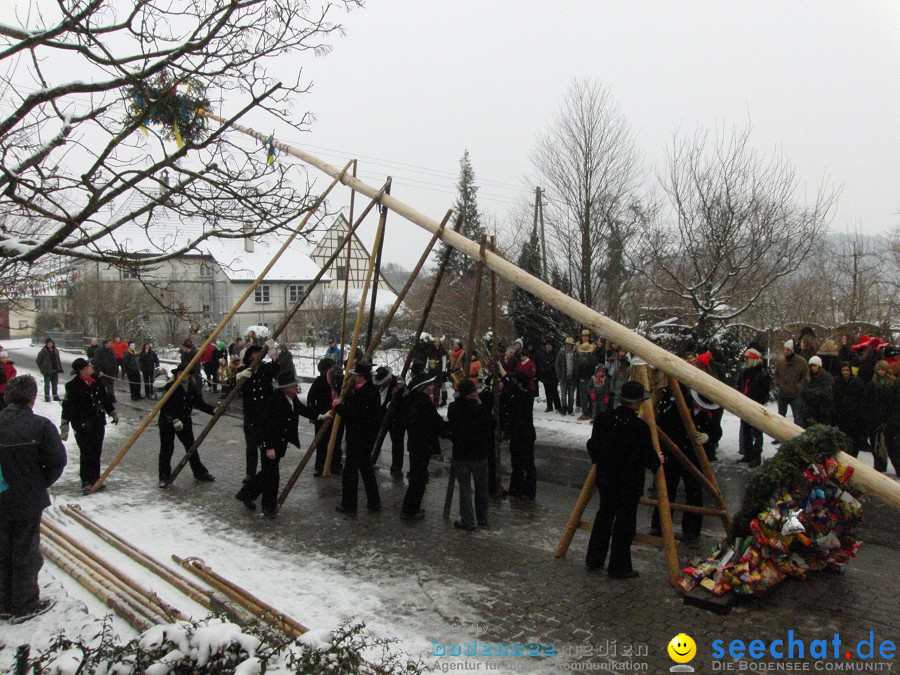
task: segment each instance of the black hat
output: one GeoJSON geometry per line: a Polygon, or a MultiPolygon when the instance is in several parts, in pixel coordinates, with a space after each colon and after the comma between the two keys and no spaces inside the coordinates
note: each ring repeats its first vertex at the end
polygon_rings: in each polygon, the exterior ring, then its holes
{"type": "Polygon", "coordinates": [[[720,406],[708,398],[704,396],[695,390],[691,389],[691,395],[694,402],[702,408],[709,410],[715,410],[720,408],[720,406]]]}
{"type": "Polygon", "coordinates": [[[437,375],[429,377],[425,376],[420,377],[424,378],[419,381],[414,380],[410,382],[410,391],[417,391],[423,389],[427,386],[436,382],[437,375]]]}
{"type": "Polygon", "coordinates": [[[348,374],[357,375],[370,379],[372,374],[372,364],[368,362],[360,361],[355,363],[348,374]]]}
{"type": "Polygon", "coordinates": [[[477,385],[473,380],[469,379],[465,379],[458,385],[457,390],[459,397],[465,397],[477,391],[477,385]]]}
{"type": "Polygon", "coordinates": [[[299,386],[294,374],[288,371],[284,371],[279,373],[275,379],[274,389],[280,389],[296,385],[299,386]]]}
{"type": "Polygon", "coordinates": [[[805,326],[801,329],[800,334],[801,338],[805,335],[810,335],[815,336],[815,333],[812,327],[806,326],[805,326]]]}
{"type": "Polygon", "coordinates": [[[635,381],[628,381],[623,386],[619,397],[622,402],[633,403],[637,403],[651,398],[651,394],[645,390],[643,385],[639,382],[635,381]]]}
{"type": "Polygon", "coordinates": [[[410,372],[413,376],[418,375],[424,372],[425,368],[425,364],[421,362],[417,361],[411,364],[410,368],[410,372]]]}
{"type": "Polygon", "coordinates": [[[521,370],[518,370],[512,373],[512,378],[523,387],[529,385],[531,381],[531,377],[526,372],[521,370]]]}
{"type": "Polygon", "coordinates": [[[322,374],[326,373],[334,364],[333,360],[329,358],[322,358],[318,363],[317,368],[319,373],[322,374]]]}
{"type": "Polygon", "coordinates": [[[83,358],[76,358],[72,364],[72,374],[77,374],[87,366],[91,364],[87,359],[83,358]]]}
{"type": "Polygon", "coordinates": [[[257,345],[253,345],[244,350],[243,361],[243,365],[249,365],[251,362],[255,354],[262,351],[261,347],[257,345]]]}
{"type": "Polygon", "coordinates": [[[384,384],[388,381],[393,374],[392,368],[388,366],[379,366],[375,371],[371,381],[377,386],[384,384]]]}

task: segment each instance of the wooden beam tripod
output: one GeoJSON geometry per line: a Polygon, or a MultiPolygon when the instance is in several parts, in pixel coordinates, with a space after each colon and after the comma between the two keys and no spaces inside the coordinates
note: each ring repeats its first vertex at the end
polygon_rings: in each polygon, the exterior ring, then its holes
{"type": "MultiPolygon", "coordinates": [[[[671,515],[672,510],[718,516],[721,520],[727,534],[730,528],[731,519],[683,396],[679,383],[671,378],[668,384],[674,395],[680,416],[686,428],[703,471],[699,470],[667,435],[657,428],[655,417],[656,394],[641,405],[640,416],[650,427],[654,450],[662,457],[660,441],[665,445],[675,459],[683,464],[687,469],[713,497],[717,504],[717,508],[701,507],[671,502],[665,478],[664,467],[660,466],[655,475],[657,499],[641,497],[640,503],[657,508],[659,513],[661,536],[635,534],[636,541],[662,547],[665,554],[668,581],[674,586],[680,574],[680,568],[671,515]]],[[[555,552],[556,557],[564,557],[577,530],[592,531],[593,522],[581,519],[593,495],[598,467],[593,464],[555,552]]],[[[633,379],[642,383],[647,391],[651,391],[648,365],[635,365],[633,379]]]]}

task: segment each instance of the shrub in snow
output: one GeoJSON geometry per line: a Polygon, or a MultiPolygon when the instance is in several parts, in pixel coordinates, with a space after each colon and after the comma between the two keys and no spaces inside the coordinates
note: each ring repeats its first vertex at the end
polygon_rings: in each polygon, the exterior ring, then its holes
{"type": "Polygon", "coordinates": [[[267,339],[270,335],[270,330],[268,327],[259,325],[253,325],[246,328],[245,335],[252,331],[256,334],[257,338],[262,339],[267,339]]]}
{"type": "Polygon", "coordinates": [[[421,662],[412,662],[405,654],[393,652],[393,641],[375,636],[361,623],[344,622],[334,631],[314,630],[295,640],[289,639],[267,624],[261,623],[241,627],[219,617],[211,617],[198,621],[153,626],[135,639],[123,644],[112,631],[108,616],[95,637],[87,640],[70,640],[61,633],[41,655],[29,659],[27,650],[21,650],[16,672],[59,675],[93,674],[98,675],[149,675],[233,673],[237,675],[259,675],[263,673],[332,674],[350,674],[397,675],[423,672],[421,662]]]}

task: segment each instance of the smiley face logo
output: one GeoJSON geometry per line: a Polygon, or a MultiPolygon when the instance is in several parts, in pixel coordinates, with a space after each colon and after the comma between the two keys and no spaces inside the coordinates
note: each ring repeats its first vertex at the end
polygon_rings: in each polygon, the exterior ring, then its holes
{"type": "Polygon", "coordinates": [[[688,635],[684,633],[680,633],[672,638],[668,645],[667,651],[671,659],[676,663],[683,664],[690,662],[696,655],[696,645],[694,640],[688,635]]]}

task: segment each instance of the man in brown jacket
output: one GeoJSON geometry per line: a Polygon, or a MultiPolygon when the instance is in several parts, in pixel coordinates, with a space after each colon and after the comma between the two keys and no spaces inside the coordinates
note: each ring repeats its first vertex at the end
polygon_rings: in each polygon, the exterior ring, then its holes
{"type": "Polygon", "coordinates": [[[778,415],[786,416],[787,410],[790,406],[794,423],[803,426],[803,414],[800,395],[800,387],[803,382],[808,379],[809,370],[806,360],[794,352],[794,340],[789,340],[783,344],[784,352],[784,358],[775,360],[775,386],[777,393],[778,415]]]}

